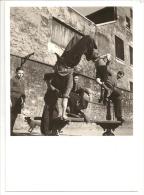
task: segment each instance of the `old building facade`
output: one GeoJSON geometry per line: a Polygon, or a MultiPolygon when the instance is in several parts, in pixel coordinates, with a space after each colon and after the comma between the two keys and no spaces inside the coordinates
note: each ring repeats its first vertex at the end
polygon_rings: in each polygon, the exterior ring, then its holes
{"type": "Polygon", "coordinates": [[[125,72],[125,77],[122,82],[120,87],[125,89],[129,91],[132,91],[133,78],[133,12],[131,8],[129,7],[107,7],[98,11],[87,16],[90,20],[92,20],[96,25],[96,33],[98,42],[99,50],[103,53],[107,53],[107,52],[112,54],[113,58],[111,66],[115,74],[117,70],[121,70],[125,72]]]}
{"type": "MultiPolygon", "coordinates": [[[[55,52],[61,54],[68,42],[74,34],[79,34],[79,36],[90,35],[95,39],[100,52],[103,54],[107,52],[112,54],[112,69],[115,75],[118,70],[123,70],[125,73],[125,77],[122,81],[119,87],[123,90],[123,105],[125,109],[124,112],[126,116],[132,117],[132,93],[130,92],[132,89],[132,28],[132,19],[129,12],[130,8],[117,8],[117,19],[110,21],[102,22],[97,25],[94,21],[83,16],[70,7],[29,7],[25,8],[15,7],[10,10],[10,31],[11,65],[11,76],[13,75],[16,67],[20,64],[21,58],[30,53],[34,52],[34,56],[29,59],[24,66],[25,71],[26,89],[27,98],[26,107],[28,109],[36,116],[41,115],[43,107],[43,98],[46,88],[43,79],[43,75],[47,72],[51,72],[56,60],[55,52]],[[129,21],[130,18],[131,24],[129,21]]],[[[91,117],[96,116],[101,119],[105,117],[105,110],[104,106],[97,104],[99,96],[99,87],[95,81],[95,68],[93,63],[86,60],[84,55],[79,65],[82,85],[90,88],[97,93],[92,99],[94,103],[89,105],[88,112],[91,117]]]]}

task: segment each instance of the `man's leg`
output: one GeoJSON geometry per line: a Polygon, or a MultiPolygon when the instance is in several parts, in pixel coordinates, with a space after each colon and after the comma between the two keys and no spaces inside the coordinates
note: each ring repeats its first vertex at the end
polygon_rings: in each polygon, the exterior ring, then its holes
{"type": "Polygon", "coordinates": [[[113,85],[112,87],[111,83],[106,82],[102,84],[102,87],[106,90],[106,94],[107,98],[110,97],[113,91],[113,85]]]}
{"type": "Polygon", "coordinates": [[[63,92],[62,107],[62,118],[67,119],[66,112],[68,101],[69,96],[73,86],[73,74],[70,74],[66,76],[65,79],[65,86],[63,92]]]}
{"type": "Polygon", "coordinates": [[[62,55],[63,60],[66,65],[72,67],[77,66],[81,59],[81,56],[84,54],[85,55],[87,60],[89,61],[95,59],[96,57],[94,53],[94,50],[98,48],[97,47],[95,41],[89,36],[87,35],[85,36],[81,39],[74,45],[73,44],[71,49],[70,47],[68,51],[66,49],[62,55]]]}
{"type": "Polygon", "coordinates": [[[61,76],[58,74],[57,73],[52,81],[52,84],[55,88],[59,90],[61,95],[60,96],[59,98],[62,98],[61,106],[59,107],[62,107],[62,112],[61,114],[62,118],[67,118],[66,113],[67,106],[68,102],[69,95],[72,89],[73,85],[73,73],[69,73],[69,74],[65,76],[61,76]]]}
{"type": "Polygon", "coordinates": [[[118,121],[124,122],[124,120],[122,116],[122,105],[121,98],[122,100],[121,95],[121,94],[120,90],[117,89],[116,88],[112,94],[112,99],[114,106],[115,117],[116,117],[118,121]]]}
{"type": "Polygon", "coordinates": [[[104,87],[101,86],[101,89],[99,102],[100,104],[104,99],[104,95],[105,91],[104,87]]]}
{"type": "Polygon", "coordinates": [[[114,101],[113,100],[114,106],[115,116],[117,119],[118,120],[122,118],[122,110],[121,106],[122,108],[121,103],[121,98],[117,97],[116,97],[114,101]]]}
{"type": "Polygon", "coordinates": [[[43,111],[41,122],[41,130],[42,134],[47,135],[51,135],[50,120],[50,110],[49,105],[45,104],[43,111]]]}
{"type": "Polygon", "coordinates": [[[16,111],[11,111],[11,135],[13,135],[13,128],[18,114],[16,111]]]}
{"type": "Polygon", "coordinates": [[[66,111],[68,102],[68,98],[66,97],[67,98],[63,98],[62,101],[62,117],[63,119],[67,119],[66,111]]]}

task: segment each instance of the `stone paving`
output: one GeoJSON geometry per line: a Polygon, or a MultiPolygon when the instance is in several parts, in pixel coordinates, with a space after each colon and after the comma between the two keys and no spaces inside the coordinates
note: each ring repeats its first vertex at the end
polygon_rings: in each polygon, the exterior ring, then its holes
{"type": "MultiPolygon", "coordinates": [[[[104,132],[102,128],[94,123],[89,123],[87,124],[83,122],[71,122],[70,124],[63,128],[63,132],[59,135],[62,136],[102,136],[102,135],[104,132]]],[[[133,127],[132,122],[128,121],[126,121],[123,125],[118,127],[114,132],[115,135],[118,136],[132,136],[133,134],[133,127]]],[[[27,126],[23,127],[25,128],[18,129],[20,128],[15,128],[13,132],[14,132],[14,135],[19,136],[42,136],[41,132],[39,127],[37,127],[31,132],[33,133],[29,133],[28,130],[29,127],[27,126]]]]}

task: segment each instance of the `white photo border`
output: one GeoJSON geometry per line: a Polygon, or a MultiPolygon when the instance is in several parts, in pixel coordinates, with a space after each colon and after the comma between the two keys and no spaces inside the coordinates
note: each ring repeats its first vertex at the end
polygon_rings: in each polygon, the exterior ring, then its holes
{"type": "Polygon", "coordinates": [[[144,179],[142,174],[144,170],[143,166],[144,160],[144,125],[143,121],[144,111],[144,91],[143,87],[144,79],[144,61],[143,57],[144,45],[144,40],[143,36],[144,32],[144,26],[142,18],[144,18],[143,2],[131,1],[90,1],[64,1],[5,1],[3,5],[4,7],[4,41],[3,45],[4,51],[4,61],[1,68],[1,75],[3,87],[2,89],[1,116],[2,127],[1,136],[1,142],[2,155],[3,159],[1,163],[2,177],[5,178],[1,183],[2,189],[2,195],[8,193],[12,194],[25,192],[26,194],[34,192],[40,194],[43,192],[57,192],[61,193],[66,192],[71,192],[76,193],[83,192],[87,193],[94,192],[99,192],[109,194],[112,192],[119,192],[123,194],[133,193],[140,194],[143,192],[143,183],[144,179]],[[10,96],[10,7],[24,7],[45,6],[49,7],[74,6],[80,7],[89,6],[112,6],[110,5],[116,6],[133,7],[134,15],[133,28],[134,67],[133,65],[134,95],[134,117],[133,136],[103,137],[91,136],[77,137],[47,137],[41,136],[31,137],[9,136],[9,130],[10,118],[9,114],[10,96]],[[51,152],[50,148],[53,148],[51,152]]]}

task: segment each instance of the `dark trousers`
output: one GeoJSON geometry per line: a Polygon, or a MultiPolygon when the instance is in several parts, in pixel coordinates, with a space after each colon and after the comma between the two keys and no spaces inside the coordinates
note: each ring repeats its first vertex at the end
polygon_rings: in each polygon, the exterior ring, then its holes
{"type": "Polygon", "coordinates": [[[13,135],[13,129],[16,119],[18,115],[19,113],[20,115],[22,107],[21,102],[21,98],[15,97],[11,97],[12,106],[11,109],[11,135],[13,135]]]}
{"type": "Polygon", "coordinates": [[[87,60],[89,61],[93,59],[93,50],[98,48],[97,47],[95,41],[90,36],[86,35],[87,36],[83,36],[80,40],[76,41],[74,41],[72,40],[76,38],[74,36],[73,38],[69,43],[61,57],[62,57],[64,62],[67,66],[72,67],[77,66],[81,59],[81,57],[83,54],[85,55],[87,60]]]}
{"type": "Polygon", "coordinates": [[[13,129],[16,119],[18,115],[18,113],[13,111],[11,111],[11,135],[13,135],[13,129]]]}
{"type": "Polygon", "coordinates": [[[41,130],[42,134],[46,135],[50,135],[52,131],[53,125],[53,121],[56,117],[57,118],[59,111],[57,102],[58,98],[56,92],[51,90],[51,89],[48,88],[47,92],[46,93],[44,98],[45,104],[43,110],[43,112],[41,122],[41,130]]]}
{"type": "Polygon", "coordinates": [[[43,111],[41,122],[41,130],[42,134],[47,135],[51,135],[53,130],[54,123],[54,119],[57,118],[58,114],[58,110],[56,104],[55,106],[51,106],[47,104],[45,104],[43,111]]]}
{"type": "Polygon", "coordinates": [[[56,104],[52,106],[52,105],[45,104],[42,116],[41,123],[41,133],[46,136],[51,136],[51,135],[55,136],[58,135],[58,134],[62,129],[63,128],[67,125],[67,121],[62,120],[56,116],[58,116],[58,109],[59,111],[57,103],[56,104]]]}
{"type": "Polygon", "coordinates": [[[119,89],[114,89],[114,90],[111,95],[111,99],[114,105],[115,118],[116,117],[118,119],[122,118],[122,103],[121,99],[122,101],[121,92],[119,89]]]}

